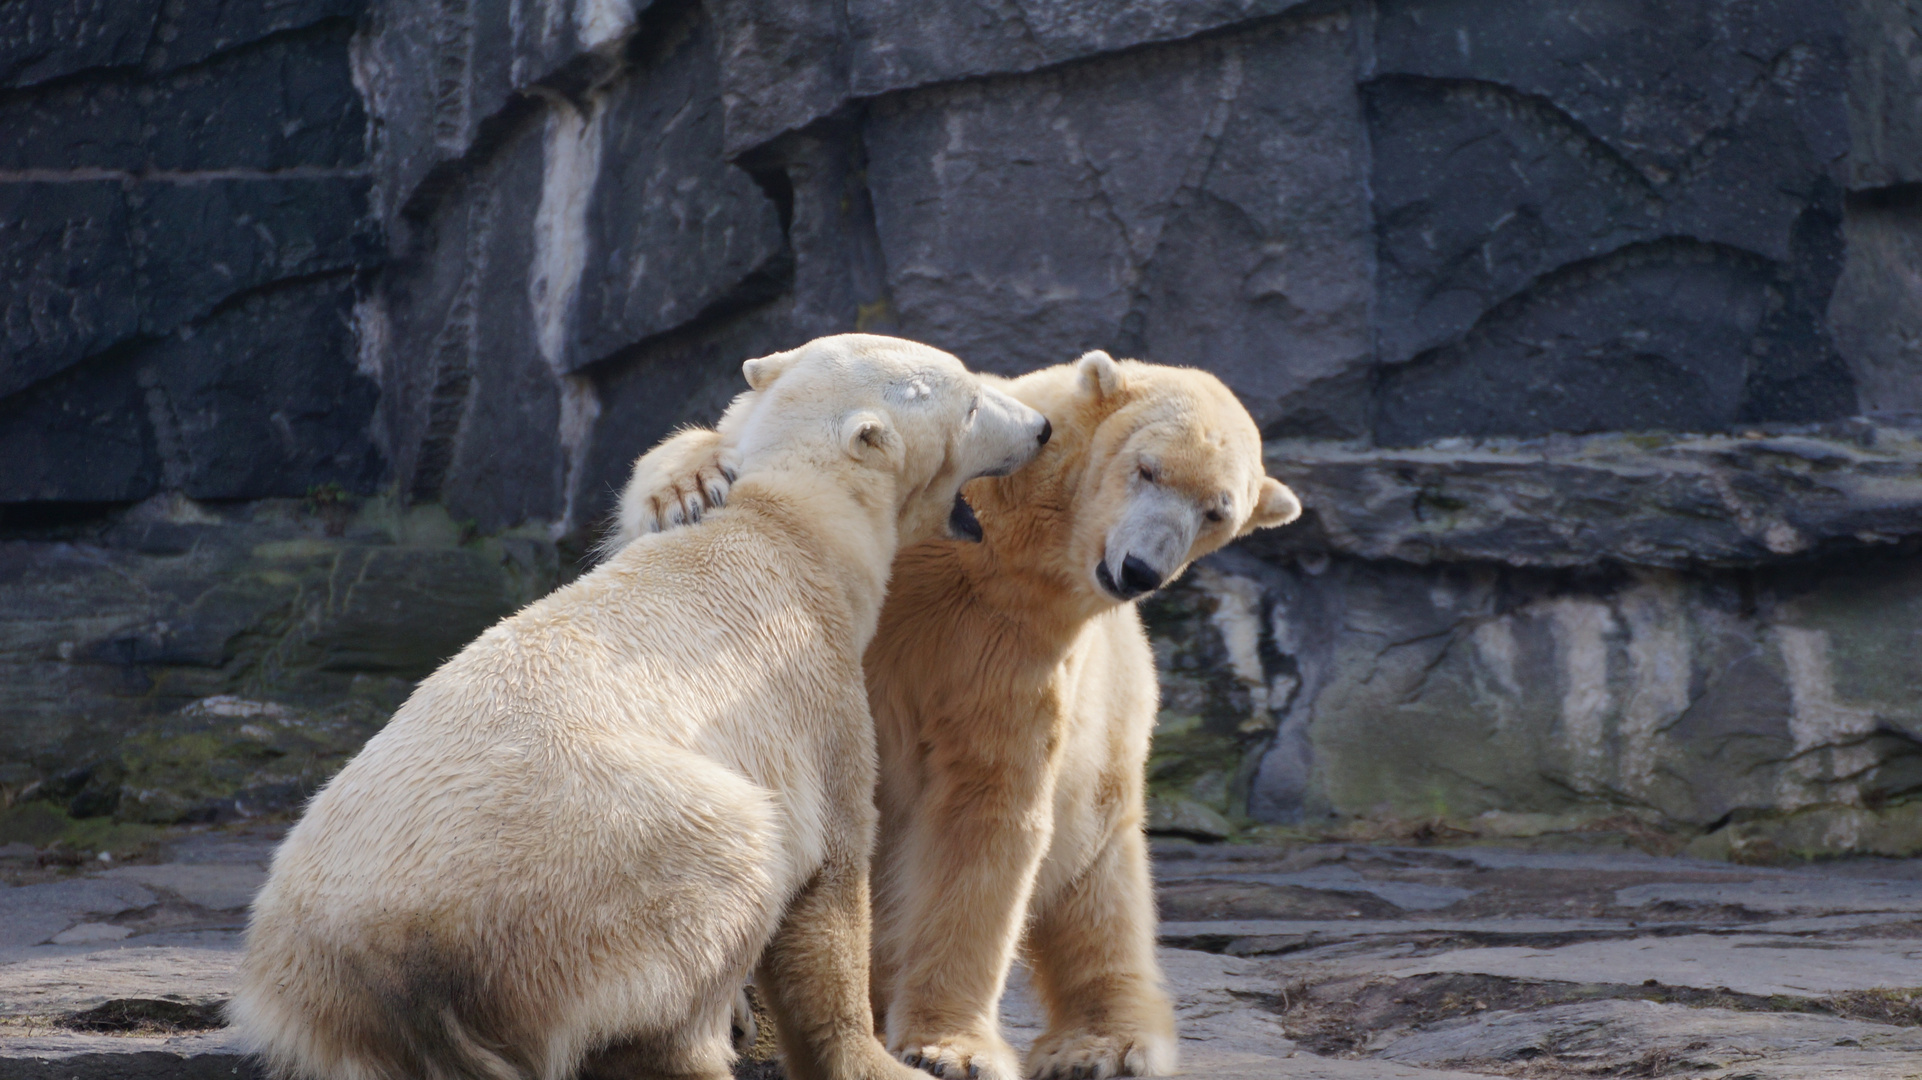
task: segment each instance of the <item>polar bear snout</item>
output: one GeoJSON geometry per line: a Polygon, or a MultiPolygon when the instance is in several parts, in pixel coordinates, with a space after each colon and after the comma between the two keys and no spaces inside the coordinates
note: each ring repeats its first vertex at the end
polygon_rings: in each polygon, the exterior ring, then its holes
{"type": "Polygon", "coordinates": [[[1126,602],[1161,587],[1185,565],[1202,526],[1202,514],[1198,507],[1180,494],[1164,488],[1150,488],[1135,494],[1118,521],[1110,529],[1094,575],[1101,588],[1112,597],[1126,602]]]}
{"type": "Polygon", "coordinates": [[[1052,436],[1052,424],[1043,414],[993,387],[983,386],[976,403],[968,437],[983,449],[974,468],[963,472],[967,479],[1008,475],[1031,461],[1052,436]]]}
{"type": "Polygon", "coordinates": [[[1124,558],[1121,579],[1117,582],[1105,560],[1097,564],[1096,577],[1102,588],[1117,599],[1125,601],[1134,599],[1160,587],[1165,577],[1137,556],[1129,555],[1124,558]]]}

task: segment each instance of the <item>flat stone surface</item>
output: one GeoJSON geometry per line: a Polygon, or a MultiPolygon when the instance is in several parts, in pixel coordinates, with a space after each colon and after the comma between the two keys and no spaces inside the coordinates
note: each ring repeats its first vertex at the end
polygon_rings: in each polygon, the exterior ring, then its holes
{"type": "Polygon", "coordinates": [[[1373,959],[1354,961],[1397,978],[1440,972],[1466,972],[1534,980],[1639,984],[1653,978],[1660,985],[1732,990],[1741,994],[1810,997],[1849,991],[1909,987],[1922,982],[1922,937],[1856,942],[1824,942],[1756,935],[1639,938],[1626,941],[1584,942],[1548,949],[1517,947],[1455,950],[1411,962],[1386,966],[1373,959]]]}
{"type": "Polygon", "coordinates": [[[188,864],[175,863],[150,866],[131,866],[109,871],[107,879],[123,879],[174,894],[189,903],[216,911],[236,911],[245,909],[266,879],[266,867],[261,864],[188,864]]]}
{"type": "MultiPolygon", "coordinates": [[[[1453,1080],[1517,1073],[1553,1080],[1600,1075],[1911,1080],[1922,1044],[1922,922],[1901,900],[1922,887],[1922,861],[1856,860],[1809,867],[1751,867],[1625,852],[1318,844],[1262,847],[1158,842],[1156,871],[1165,906],[1190,890],[1236,886],[1215,896],[1219,917],[1164,922],[1161,959],[1177,1007],[1182,1074],[1224,1080],[1453,1080]],[[1359,895],[1385,914],[1361,918],[1248,918],[1247,912],[1313,903],[1321,895],[1351,905],[1359,895]],[[1887,907],[1864,912],[1862,896],[1887,907]]],[[[13,887],[0,890],[0,927],[34,917],[51,927],[39,941],[77,925],[127,931],[121,940],[0,946],[0,1078],[7,1080],[174,1080],[255,1075],[225,1031],[155,1028],[133,1035],[71,1030],[63,1018],[130,998],[211,1010],[228,997],[241,943],[239,909],[261,877],[276,831],[175,831],[155,863],[61,873],[14,861],[13,887]]],[[[1002,1006],[1006,1034],[1021,1048],[1043,1030],[1044,1016],[1018,968],[1002,1006]]]]}
{"type": "MultiPolygon", "coordinates": [[[[241,949],[241,934],[237,929],[142,935],[119,942],[64,946],[51,945],[0,951],[0,1017],[12,1022],[57,1018],[122,998],[152,998],[188,1002],[215,1002],[228,998],[241,949]]],[[[15,1027],[0,1027],[0,1032],[11,1037],[15,1027]]]]}
{"type": "Polygon", "coordinates": [[[1698,905],[1732,904],[1753,911],[1922,912],[1922,882],[1895,882],[1789,879],[1732,883],[1657,883],[1621,889],[1616,895],[1617,902],[1630,907],[1664,902],[1698,905]]]}
{"type": "Polygon", "coordinates": [[[1454,886],[1415,882],[1368,880],[1350,866],[1328,866],[1297,873],[1225,873],[1209,875],[1212,880],[1243,882],[1271,886],[1292,886],[1335,892],[1368,893],[1406,911],[1421,911],[1446,908],[1473,895],[1475,890],[1454,886]]]}
{"type": "Polygon", "coordinates": [[[135,882],[92,879],[76,879],[0,890],[0,949],[38,945],[74,925],[149,907],[158,901],[155,895],[135,882]]]}
{"type": "Polygon", "coordinates": [[[1622,1001],[1600,1001],[1527,1012],[1495,1012],[1395,1039],[1379,1052],[1383,1059],[1418,1065],[1438,1065],[1469,1059],[1492,1061],[1521,1060],[1551,1054],[1565,1061],[1606,1056],[1612,1047],[1625,1043],[1640,1044],[1651,1058],[1661,1055],[1695,1068],[1723,1066],[1778,1055],[1816,1056],[1840,1046],[1858,1046],[1883,1052],[1850,1063],[1871,1066],[1864,1076],[1911,1076],[1914,1065],[1890,1057],[1922,1052],[1922,1029],[1893,1027],[1826,1016],[1744,1013],[1729,1010],[1622,1001]]]}
{"type": "Polygon", "coordinates": [[[1783,561],[1826,545],[1877,546],[1922,533],[1922,439],[1910,427],[1856,421],[1841,426],[1764,429],[1736,435],[1604,435],[1587,437],[1451,439],[1401,450],[1303,440],[1277,440],[1267,444],[1268,469],[1299,493],[1319,527],[1282,534],[1291,543],[1364,558],[1418,563],[1488,561],[1520,566],[1577,566],[1605,560],[1647,567],[1743,566],[1783,561]]]}

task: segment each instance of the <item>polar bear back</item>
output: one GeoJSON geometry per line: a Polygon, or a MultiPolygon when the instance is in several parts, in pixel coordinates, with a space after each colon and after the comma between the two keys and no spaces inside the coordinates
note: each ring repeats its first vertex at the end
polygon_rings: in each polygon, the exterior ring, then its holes
{"type": "Polygon", "coordinates": [[[524,874],[530,897],[553,892],[540,867],[555,865],[553,846],[577,836],[632,836],[634,858],[683,849],[672,835],[702,818],[776,821],[791,846],[779,860],[797,876],[819,861],[824,778],[838,766],[821,751],[834,745],[830,732],[807,729],[865,704],[846,606],[821,589],[805,546],[756,519],[753,506],[739,505],[714,515],[704,528],[646,537],[600,568],[493,627],[427,679],[387,725],[320,795],[276,861],[315,863],[301,890],[320,907],[329,893],[365,901],[401,886],[417,892],[437,881],[470,881],[475,859],[500,867],[503,881],[524,874]],[[611,830],[610,813],[634,817],[611,830]]]}

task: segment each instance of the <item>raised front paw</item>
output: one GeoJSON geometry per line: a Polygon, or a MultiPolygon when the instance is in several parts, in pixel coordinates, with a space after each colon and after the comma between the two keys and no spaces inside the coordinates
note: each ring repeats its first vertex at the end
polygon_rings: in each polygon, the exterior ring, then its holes
{"type": "Polygon", "coordinates": [[[722,444],[718,432],[702,429],[689,429],[672,436],[638,459],[621,497],[617,518],[618,529],[607,545],[610,552],[641,536],[698,522],[706,513],[725,505],[738,469],[737,454],[722,444]]]}
{"type": "Polygon", "coordinates": [[[687,474],[670,478],[666,485],[649,496],[648,511],[641,516],[644,531],[663,531],[683,525],[698,523],[706,512],[717,509],[725,504],[735,474],[732,469],[717,461],[702,464],[687,474]]]}
{"type": "Polygon", "coordinates": [[[1118,1076],[1160,1076],[1172,1074],[1175,1064],[1173,1041],[1164,1035],[1133,1031],[1079,1030],[1046,1033],[1033,1044],[1027,1057],[1027,1076],[1036,1080],[1098,1080],[1118,1076]]]}
{"type": "Polygon", "coordinates": [[[1016,1057],[1011,1047],[998,1038],[951,1036],[939,1038],[908,1038],[894,1052],[901,1061],[932,1075],[951,1080],[1019,1080],[1020,1074],[1016,1057]]]}

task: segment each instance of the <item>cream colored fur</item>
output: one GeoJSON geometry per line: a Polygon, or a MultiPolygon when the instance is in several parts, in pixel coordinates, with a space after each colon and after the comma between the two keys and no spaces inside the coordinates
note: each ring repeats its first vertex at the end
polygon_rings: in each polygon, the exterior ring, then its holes
{"type": "MultiPolygon", "coordinates": [[[[865,666],[881,756],[872,989],[889,1048],[905,1060],[947,1077],[1164,1075],[1176,1064],[1173,1019],[1154,956],[1155,915],[1144,835],[1144,765],[1159,700],[1152,658],[1136,607],[1117,595],[1132,555],[1136,574],[1171,581],[1194,559],[1250,531],[1291,521],[1301,508],[1289,489],[1264,475],[1258,429],[1224,385],[1201,371],[1113,360],[1099,352],[1001,385],[1050,417],[1056,437],[1031,466],[1009,477],[975,482],[967,490],[986,535],[977,546],[937,540],[903,549],[865,666]],[[999,1031],[997,1004],[1013,959],[1024,950],[1051,1022],[1021,1067],[999,1031]]],[[[728,453],[725,434],[689,430],[641,459],[625,493],[616,545],[635,536],[649,501],[730,496],[725,486],[691,482],[728,453]]]]}
{"type": "Polygon", "coordinates": [[[1027,461],[1045,427],[1040,415],[984,386],[949,355],[907,342],[848,334],[743,365],[751,387],[732,411],[737,483],[706,525],[633,542],[596,570],[492,628],[434,673],[314,801],[279,851],[253,912],[231,1020],[279,1074],[347,1079],[728,1077],[730,1010],[753,964],[780,1027],[790,1077],[900,1080],[912,1076],[876,1043],[868,1001],[869,895],[876,749],[858,661],[875,625],[895,549],[938,533],[962,482],[1027,461]]]}

